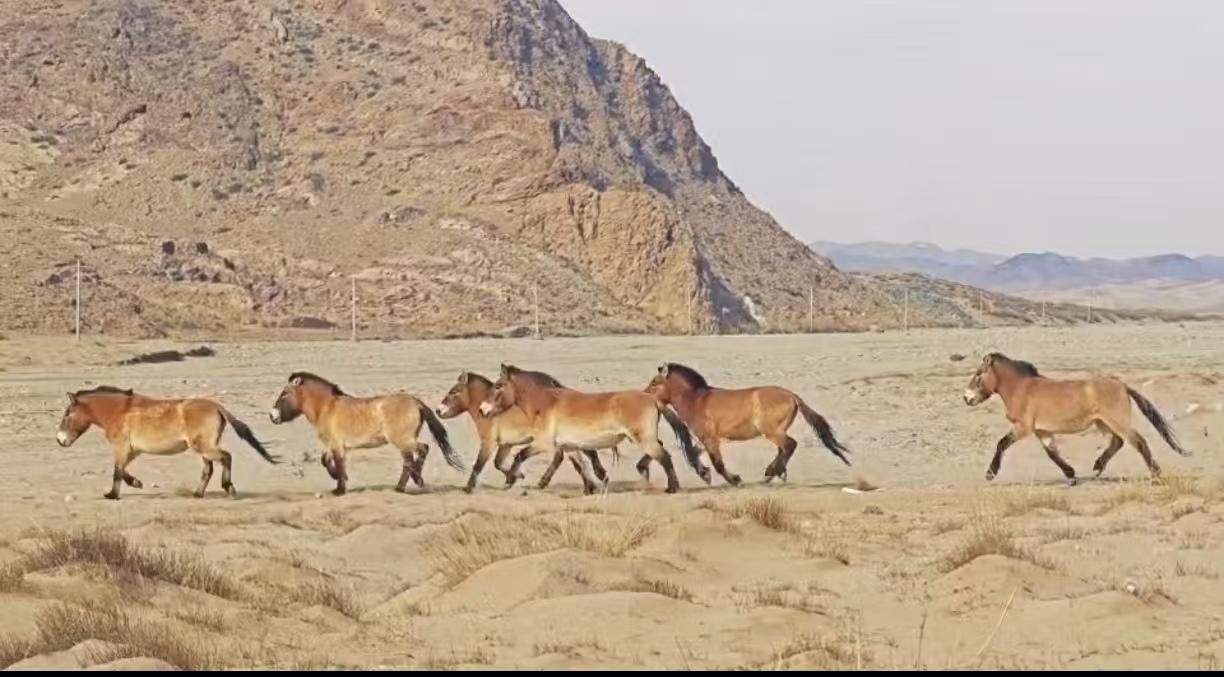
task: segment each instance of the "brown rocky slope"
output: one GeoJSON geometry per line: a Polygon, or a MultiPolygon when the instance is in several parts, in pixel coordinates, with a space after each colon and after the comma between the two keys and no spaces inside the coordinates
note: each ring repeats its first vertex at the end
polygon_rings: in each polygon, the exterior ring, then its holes
{"type": "MultiPolygon", "coordinates": [[[[72,324],[74,260],[82,259],[85,329],[119,334],[160,335],[196,330],[236,334],[285,327],[347,326],[354,278],[363,333],[409,337],[494,333],[531,324],[536,296],[546,331],[557,332],[685,331],[691,322],[697,331],[789,331],[809,328],[809,288],[818,330],[897,326],[903,313],[891,282],[840,272],[752,205],[725,175],[686,113],[647,65],[620,45],[589,37],[554,0],[234,0],[206,4],[181,0],[11,0],[0,7],[0,233],[8,244],[0,305],[9,331],[62,331],[72,324]]],[[[966,324],[959,301],[934,294],[911,309],[911,324],[966,324]]],[[[1030,304],[1018,322],[1037,317],[1030,304]]]]}

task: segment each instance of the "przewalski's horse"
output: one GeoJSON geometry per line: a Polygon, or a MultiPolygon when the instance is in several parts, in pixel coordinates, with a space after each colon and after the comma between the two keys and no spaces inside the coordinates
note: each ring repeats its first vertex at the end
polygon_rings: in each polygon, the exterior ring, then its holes
{"type": "Polygon", "coordinates": [[[986,480],[992,480],[998,473],[1004,452],[1012,445],[1030,435],[1036,435],[1050,459],[1061,469],[1070,485],[1076,482],[1075,470],[1063,460],[1056,447],[1055,434],[1080,434],[1094,427],[1111,438],[1108,445],[1094,463],[1094,471],[1099,477],[1110,460],[1127,441],[1139,451],[1154,478],[1159,476],[1160,468],[1153,458],[1148,443],[1132,426],[1131,399],[1171,448],[1184,456],[1191,455],[1178,442],[1168,423],[1149,400],[1117,379],[1104,377],[1076,380],[1055,380],[1042,376],[1031,363],[1011,359],[999,353],[987,354],[973,375],[963,397],[968,406],[977,406],[996,394],[1002,399],[1012,430],[1001,438],[986,473],[986,480]]]}
{"type": "MultiPolygon", "coordinates": [[[[827,449],[845,464],[851,465],[846,455],[850,451],[836,437],[827,420],[809,406],[795,392],[779,387],[767,386],[738,389],[725,389],[712,386],[695,370],[677,363],[666,363],[660,367],[646,388],[660,402],[673,408],[705,448],[715,469],[732,485],[739,485],[742,479],[726,469],[720,446],[722,440],[745,441],[764,436],[778,448],[777,457],[765,468],[765,482],[777,477],[786,478],[787,465],[798,443],[786,433],[800,413],[827,449]]],[[[642,458],[637,468],[644,473],[648,465],[648,459],[642,458]]]]}
{"type": "Polygon", "coordinates": [[[337,484],[333,494],[344,495],[347,486],[346,456],[350,450],[376,448],[391,444],[400,451],[404,465],[395,491],[403,493],[410,477],[418,486],[425,486],[421,473],[429,449],[428,445],[418,441],[422,425],[426,425],[441,449],[447,463],[459,471],[465,467],[452,447],[445,427],[430,408],[418,398],[402,393],[363,398],[349,396],[335,384],[319,376],[305,372],[294,372],[269,413],[273,424],[287,423],[302,415],[313,425],[326,449],[321,459],[322,464],[337,484]]]}
{"type": "MultiPolygon", "coordinates": [[[[437,411],[437,415],[443,419],[453,418],[467,412],[476,427],[480,448],[464,491],[471,493],[475,488],[479,474],[495,451],[494,466],[505,474],[507,489],[523,476],[518,471],[519,462],[515,463],[513,471],[504,464],[513,446],[526,445],[532,441],[532,424],[520,407],[514,407],[494,417],[485,416],[480,410],[480,406],[492,393],[494,384],[482,375],[465,371],[460,374],[456,383],[447,393],[437,411]]],[[[597,479],[604,482],[606,475],[595,450],[584,450],[593,466],[597,479]]],[[[546,480],[541,480],[541,489],[545,486],[556,468],[555,464],[546,475],[546,480]]],[[[571,459],[581,475],[581,463],[576,459],[571,459]]],[[[558,462],[565,456],[559,451],[556,455],[558,462]]]]}
{"type": "Polygon", "coordinates": [[[278,461],[255,436],[249,427],[218,404],[208,399],[155,399],[109,386],[101,386],[68,394],[69,402],[58,429],[57,442],[63,447],[69,447],[94,424],[102,429],[114,452],[112,487],[104,496],[109,499],[119,499],[121,481],[134,488],[142,488],[142,483],[126,471],[127,466],[140,454],[175,455],[190,449],[202,457],[204,466],[201,482],[194,495],[202,498],[212,477],[215,461],[223,464],[222,486],[230,497],[237,495],[231,479],[232,456],[218,445],[227,424],[267,461],[274,464],[278,461]]]}
{"type": "MultiPolygon", "coordinates": [[[[539,386],[533,380],[522,377],[522,371],[510,365],[502,365],[501,374],[490,396],[481,406],[484,415],[494,416],[515,406],[521,407],[532,423],[534,435],[530,450],[553,454],[558,450],[572,454],[582,449],[605,449],[627,440],[641,447],[643,451],[661,464],[667,475],[667,493],[678,492],[679,485],[672,460],[658,436],[659,419],[663,417],[664,406],[647,393],[632,391],[600,393],[586,393],[560,388],[539,386]]],[[[690,462],[698,455],[688,431],[678,419],[668,418],[690,462]]],[[[586,494],[594,493],[597,484],[584,462],[581,467],[586,494]]]]}
{"type": "MultiPolygon", "coordinates": [[[[544,372],[519,369],[518,374],[520,378],[542,388],[556,388],[570,390],[551,375],[544,372]]],[[[508,485],[513,485],[515,479],[524,479],[521,467],[533,453],[530,447],[524,447],[516,455],[508,472],[508,485]]],[[[558,449],[538,482],[538,488],[542,490],[548,486],[566,455],[562,450],[558,449]]],[[[602,483],[607,481],[608,475],[599,458],[597,450],[584,448],[583,453],[592,466],[596,479],[602,483]]],[[[581,463],[575,456],[569,457],[578,473],[582,475],[581,463]]],[[[614,456],[619,456],[618,445],[611,445],[614,456]]]]}

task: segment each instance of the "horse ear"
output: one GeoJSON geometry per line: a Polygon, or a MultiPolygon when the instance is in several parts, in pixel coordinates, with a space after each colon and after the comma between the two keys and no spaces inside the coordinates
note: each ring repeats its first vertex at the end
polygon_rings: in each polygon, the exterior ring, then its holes
{"type": "Polygon", "coordinates": [[[76,397],[75,393],[67,392],[67,396],[71,404],[76,402],[76,397]]]}
{"type": "Polygon", "coordinates": [[[658,373],[662,375],[667,375],[668,371],[668,366],[667,364],[663,364],[658,367],[658,373]]]}
{"type": "Polygon", "coordinates": [[[463,371],[459,376],[457,382],[460,384],[467,385],[469,376],[467,371],[463,371]]]}
{"type": "Polygon", "coordinates": [[[296,376],[290,380],[290,385],[296,387],[302,385],[302,376],[296,376]]]}

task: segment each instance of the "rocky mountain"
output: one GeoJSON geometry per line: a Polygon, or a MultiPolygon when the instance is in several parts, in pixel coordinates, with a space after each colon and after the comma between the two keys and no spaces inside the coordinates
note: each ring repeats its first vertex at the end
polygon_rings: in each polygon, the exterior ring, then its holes
{"type": "MultiPolygon", "coordinates": [[[[72,325],[76,261],[83,267],[82,314],[86,330],[128,335],[162,335],[195,331],[232,334],[348,326],[353,295],[363,335],[432,336],[517,332],[539,317],[548,333],[850,329],[898,325],[903,314],[889,281],[843,272],[794,238],[742,195],[656,72],[619,44],[590,37],[555,0],[9,0],[0,6],[0,232],[7,242],[0,299],[5,330],[58,333],[72,325]]],[[[959,324],[956,299],[936,297],[911,311],[911,324],[959,324]]]]}

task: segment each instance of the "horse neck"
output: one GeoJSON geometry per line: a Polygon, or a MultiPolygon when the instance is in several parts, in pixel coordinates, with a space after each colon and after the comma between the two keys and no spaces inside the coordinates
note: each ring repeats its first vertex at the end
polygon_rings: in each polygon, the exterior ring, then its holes
{"type": "Polygon", "coordinates": [[[680,379],[673,379],[668,387],[669,403],[683,417],[688,418],[696,410],[699,400],[706,390],[696,388],[680,379]]]}
{"type": "Polygon", "coordinates": [[[489,417],[485,416],[481,410],[482,405],[492,392],[493,388],[489,385],[477,382],[469,382],[466,388],[466,400],[465,409],[478,425],[489,420],[489,417]]]}
{"type": "Polygon", "coordinates": [[[91,425],[95,425],[108,430],[118,423],[118,419],[131,407],[131,397],[121,394],[99,394],[82,398],[82,403],[91,425]]]}
{"type": "Polygon", "coordinates": [[[997,369],[996,374],[997,383],[995,390],[1005,404],[1009,402],[1022,381],[1029,379],[1033,377],[1020,374],[1010,369],[997,369]]]}
{"type": "Polygon", "coordinates": [[[316,425],[323,412],[333,404],[338,397],[329,392],[323,392],[321,389],[311,388],[306,390],[307,396],[303,398],[301,406],[301,412],[312,425],[316,425]]]}
{"type": "Polygon", "coordinates": [[[515,385],[515,405],[519,407],[531,418],[535,418],[539,412],[551,404],[556,398],[556,394],[552,388],[544,388],[520,379],[515,385]]]}

